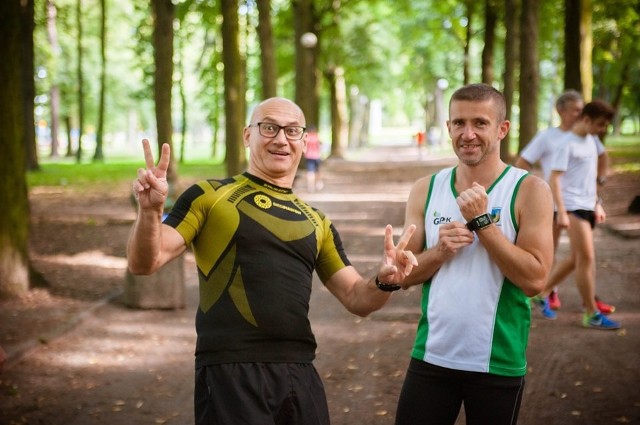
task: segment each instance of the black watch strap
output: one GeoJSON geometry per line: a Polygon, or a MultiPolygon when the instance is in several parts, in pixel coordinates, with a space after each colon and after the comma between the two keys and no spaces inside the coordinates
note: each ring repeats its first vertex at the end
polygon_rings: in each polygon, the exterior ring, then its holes
{"type": "Polygon", "coordinates": [[[375,284],[377,288],[383,291],[388,292],[392,292],[401,289],[401,286],[396,284],[392,284],[384,283],[380,282],[377,275],[376,274],[375,280],[375,284]]]}
{"type": "Polygon", "coordinates": [[[488,213],[484,213],[472,219],[466,223],[467,228],[471,231],[477,231],[482,229],[494,223],[491,217],[488,213]]]}

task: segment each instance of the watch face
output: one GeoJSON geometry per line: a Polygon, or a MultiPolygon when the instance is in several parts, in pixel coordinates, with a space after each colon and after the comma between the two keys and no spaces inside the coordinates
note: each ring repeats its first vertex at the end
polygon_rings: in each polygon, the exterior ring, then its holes
{"type": "Polygon", "coordinates": [[[491,224],[491,219],[489,215],[487,214],[485,214],[477,218],[477,223],[479,227],[484,227],[490,224],[491,224]]]}

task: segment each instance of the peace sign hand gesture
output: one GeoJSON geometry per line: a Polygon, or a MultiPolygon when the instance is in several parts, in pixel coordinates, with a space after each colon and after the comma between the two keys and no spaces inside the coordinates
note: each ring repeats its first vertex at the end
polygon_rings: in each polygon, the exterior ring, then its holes
{"type": "Polygon", "coordinates": [[[170,159],[170,146],[166,143],[162,145],[161,155],[158,164],[154,166],[154,160],[149,141],[146,139],[142,139],[146,168],[139,168],[137,171],[137,178],[133,183],[133,193],[136,198],[141,209],[156,209],[163,210],[169,189],[166,177],[170,159]]]}

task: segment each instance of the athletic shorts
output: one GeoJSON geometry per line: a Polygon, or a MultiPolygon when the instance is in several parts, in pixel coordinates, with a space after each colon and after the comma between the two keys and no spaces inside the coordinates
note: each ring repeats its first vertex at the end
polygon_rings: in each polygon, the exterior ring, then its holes
{"type": "Polygon", "coordinates": [[[321,380],[314,366],[310,363],[234,363],[206,366],[195,369],[194,409],[196,425],[329,425],[330,423],[325,391],[321,380]]]}
{"type": "Polygon", "coordinates": [[[591,210],[575,210],[573,211],[568,211],[568,213],[572,214],[580,218],[589,222],[591,226],[592,230],[595,226],[595,212],[591,210]]]}
{"type": "Polygon", "coordinates": [[[467,425],[516,425],[524,387],[524,377],[509,377],[480,372],[469,372],[440,367],[412,358],[407,373],[401,392],[396,415],[396,425],[454,425],[460,412],[463,402],[467,425]]]}

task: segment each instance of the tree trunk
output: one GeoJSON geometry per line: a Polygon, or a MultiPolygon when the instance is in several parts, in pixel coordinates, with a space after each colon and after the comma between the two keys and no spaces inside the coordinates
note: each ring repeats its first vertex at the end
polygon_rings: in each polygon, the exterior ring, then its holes
{"type": "Polygon", "coordinates": [[[332,134],[331,151],[330,156],[336,158],[344,159],[345,148],[348,140],[348,130],[347,123],[348,117],[346,87],[344,76],[344,70],[340,67],[335,67],[327,70],[327,77],[330,83],[331,95],[331,128],[332,134]]]}
{"type": "Polygon", "coordinates": [[[101,29],[100,52],[101,62],[100,85],[100,89],[98,111],[98,122],[96,136],[96,143],[95,152],[93,158],[94,161],[103,161],[104,158],[103,147],[105,104],[106,80],[106,69],[107,65],[106,58],[106,40],[107,36],[106,27],[106,0],[100,0],[101,14],[101,29]]]}
{"type": "Polygon", "coordinates": [[[295,62],[295,101],[301,108],[305,115],[307,125],[312,124],[317,126],[319,122],[319,89],[318,68],[317,63],[318,59],[320,34],[312,0],[292,0],[292,6],[294,17],[295,49],[296,53],[295,62]],[[303,43],[303,35],[310,33],[315,34],[315,43],[312,37],[309,43],[303,43]]]}
{"type": "Polygon", "coordinates": [[[27,292],[29,288],[28,242],[29,236],[29,209],[25,171],[26,163],[24,139],[25,127],[24,123],[22,71],[23,64],[21,54],[23,48],[21,30],[21,0],[5,0],[0,2],[0,55],[0,91],[2,98],[0,105],[0,206],[0,281],[0,298],[14,297],[27,292]]]}
{"type": "Polygon", "coordinates": [[[464,51],[463,81],[463,85],[469,84],[470,80],[470,49],[473,32],[472,34],[472,30],[474,2],[467,0],[465,3],[467,19],[466,34],[465,38],[464,51]]]}
{"type": "Polygon", "coordinates": [[[263,99],[274,97],[277,95],[277,71],[271,19],[271,4],[270,0],[257,0],[257,4],[259,15],[259,21],[257,30],[260,44],[261,70],[262,89],[263,93],[263,99]]]}
{"type": "MultiPolygon", "coordinates": [[[[505,63],[504,74],[504,87],[503,92],[506,102],[506,119],[511,120],[516,75],[519,53],[518,49],[519,31],[518,20],[519,0],[505,0],[504,4],[505,8],[505,27],[506,31],[504,51],[504,59],[505,63]]],[[[510,162],[510,149],[511,131],[505,137],[501,143],[500,152],[501,159],[506,162],[510,162]]]]}
{"type": "Polygon", "coordinates": [[[565,40],[564,47],[564,60],[565,64],[564,75],[564,89],[574,89],[582,93],[581,62],[581,37],[580,30],[582,11],[582,0],[565,0],[565,17],[564,36],[565,40]]]}
{"type": "Polygon", "coordinates": [[[34,44],[33,35],[35,23],[34,22],[34,0],[20,0],[21,8],[21,36],[22,46],[21,51],[22,65],[22,88],[24,92],[23,98],[24,130],[24,136],[23,145],[26,150],[26,166],[28,170],[38,170],[39,168],[35,130],[34,111],[35,88],[34,75],[34,44]]]}
{"type": "Polygon", "coordinates": [[[591,0],[581,0],[580,31],[580,72],[583,98],[585,102],[591,102],[593,93],[593,76],[592,53],[593,49],[592,26],[592,7],[591,0]]]}
{"type": "Polygon", "coordinates": [[[82,138],[84,130],[84,98],[83,75],[83,49],[82,45],[83,39],[82,14],[82,0],[76,0],[76,14],[77,36],[76,44],[77,52],[76,74],[77,78],[78,114],[78,141],[76,153],[76,159],[78,163],[82,161],[82,138]]]}
{"type": "Polygon", "coordinates": [[[495,33],[498,16],[497,8],[495,4],[495,0],[485,0],[485,25],[484,46],[482,54],[482,82],[490,85],[493,84],[494,78],[494,61],[495,39],[495,33]]]}
{"type": "Polygon", "coordinates": [[[531,140],[537,131],[539,78],[537,46],[538,40],[539,0],[522,0],[521,20],[520,71],[519,97],[520,115],[519,152],[531,140]]]}
{"type": "Polygon", "coordinates": [[[239,49],[238,0],[221,0],[220,5],[223,18],[222,27],[223,56],[224,70],[223,75],[224,83],[226,156],[225,161],[228,175],[235,175],[243,171],[245,167],[245,160],[243,140],[243,133],[245,114],[245,105],[242,78],[242,60],[239,49]]]}
{"type": "Polygon", "coordinates": [[[187,103],[184,82],[185,69],[184,66],[184,43],[183,45],[184,31],[179,35],[178,42],[177,63],[179,75],[181,76],[178,82],[178,91],[180,102],[181,120],[180,133],[181,137],[179,163],[183,164],[185,160],[185,151],[187,128],[187,103]]]}
{"type": "Polygon", "coordinates": [[[174,33],[173,24],[175,13],[175,7],[171,0],[151,0],[154,19],[154,31],[153,35],[155,71],[154,93],[156,124],[157,128],[158,156],[159,157],[162,144],[167,142],[171,147],[171,158],[167,175],[168,182],[172,187],[177,181],[175,158],[172,140],[173,129],[172,118],[173,54],[173,43],[174,33]]]}
{"type": "MultiPolygon", "coordinates": [[[[50,90],[51,134],[51,147],[50,156],[55,158],[59,156],[59,139],[60,119],[59,115],[60,107],[60,89],[54,77],[50,90]]],[[[57,10],[53,0],[46,0],[47,22],[47,35],[51,48],[54,64],[54,71],[57,71],[57,66],[60,49],[58,41],[56,22],[57,10]]]]}

